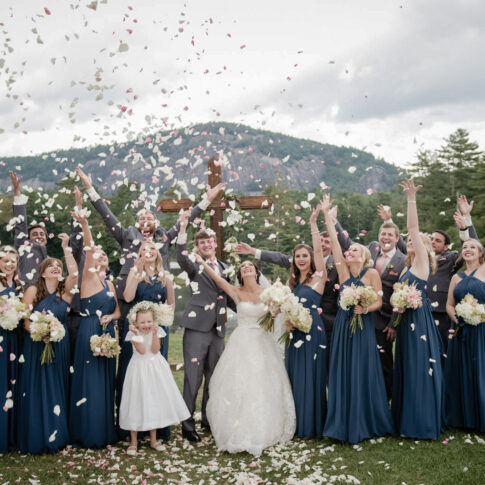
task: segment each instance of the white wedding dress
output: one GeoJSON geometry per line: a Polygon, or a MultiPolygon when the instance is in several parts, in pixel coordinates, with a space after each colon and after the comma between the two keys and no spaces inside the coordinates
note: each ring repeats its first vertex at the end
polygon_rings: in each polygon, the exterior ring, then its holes
{"type": "Polygon", "coordinates": [[[232,453],[245,451],[257,456],[267,447],[291,440],[295,433],[296,421],[294,403],[289,379],[277,344],[271,333],[264,331],[257,323],[267,310],[263,303],[240,302],[237,306],[238,326],[233,332],[211,378],[207,408],[207,416],[218,448],[232,453]]]}

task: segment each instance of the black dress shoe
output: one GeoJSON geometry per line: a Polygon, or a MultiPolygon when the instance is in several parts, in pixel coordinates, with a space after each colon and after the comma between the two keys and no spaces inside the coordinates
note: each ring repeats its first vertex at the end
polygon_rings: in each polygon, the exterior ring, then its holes
{"type": "Polygon", "coordinates": [[[205,423],[201,423],[201,428],[207,430],[205,431],[211,432],[211,428],[209,424],[205,423]]]}
{"type": "Polygon", "coordinates": [[[184,438],[191,442],[200,442],[201,440],[200,436],[198,434],[195,430],[193,431],[182,430],[182,434],[183,438],[184,438]]]}

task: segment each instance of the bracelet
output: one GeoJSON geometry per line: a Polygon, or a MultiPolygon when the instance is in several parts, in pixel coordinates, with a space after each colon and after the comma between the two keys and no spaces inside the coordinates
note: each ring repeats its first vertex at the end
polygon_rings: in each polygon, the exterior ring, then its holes
{"type": "Polygon", "coordinates": [[[362,313],[367,314],[368,314],[368,307],[366,307],[364,312],[362,313]]]}
{"type": "Polygon", "coordinates": [[[416,200],[408,200],[408,203],[416,203],[416,200]]]}
{"type": "Polygon", "coordinates": [[[311,234],[319,234],[319,231],[317,230],[315,231],[311,231],[311,234]]]}

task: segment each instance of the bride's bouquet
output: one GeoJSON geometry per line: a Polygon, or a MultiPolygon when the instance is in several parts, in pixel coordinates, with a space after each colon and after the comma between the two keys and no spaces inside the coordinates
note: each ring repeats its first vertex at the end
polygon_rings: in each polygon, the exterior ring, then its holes
{"type": "MultiPolygon", "coordinates": [[[[309,333],[313,322],[310,310],[301,303],[296,295],[292,294],[281,306],[281,310],[284,319],[288,324],[304,333],[309,333]]],[[[287,331],[282,334],[279,340],[280,343],[285,343],[292,338],[292,332],[287,331]]]]}
{"type": "Polygon", "coordinates": [[[409,280],[405,280],[404,282],[398,282],[393,285],[393,289],[394,291],[390,299],[390,302],[393,307],[393,312],[400,312],[394,323],[394,327],[398,326],[402,318],[403,311],[407,309],[416,309],[422,307],[423,304],[421,291],[417,289],[415,284],[409,284],[409,280]]]}
{"type": "Polygon", "coordinates": [[[462,318],[464,322],[470,325],[476,326],[480,324],[485,321],[485,304],[479,304],[477,299],[469,293],[455,306],[456,315],[461,318],[462,318]]]}
{"type": "MultiPolygon", "coordinates": [[[[345,286],[340,294],[340,299],[339,303],[341,308],[346,311],[357,305],[367,308],[377,301],[377,294],[372,286],[364,286],[352,284],[349,286],[345,286]]],[[[350,322],[351,336],[355,334],[357,324],[362,331],[364,327],[362,317],[362,315],[354,313],[350,322]]]]}
{"type": "Polygon", "coordinates": [[[41,341],[47,337],[50,339],[45,345],[44,349],[41,355],[41,364],[52,363],[54,355],[52,344],[52,342],[59,342],[65,337],[65,329],[61,322],[50,313],[45,313],[37,311],[31,314],[30,319],[31,322],[30,327],[30,336],[33,341],[41,341]]]}
{"type": "Polygon", "coordinates": [[[18,325],[21,319],[28,317],[29,313],[26,305],[21,302],[20,298],[12,293],[9,297],[5,295],[0,298],[0,327],[6,330],[14,330],[18,325]]]}
{"type": "Polygon", "coordinates": [[[100,335],[92,335],[90,339],[90,347],[92,351],[94,356],[97,356],[110,358],[117,357],[120,353],[121,349],[117,337],[113,337],[108,333],[104,333],[100,335]]]}
{"type": "Polygon", "coordinates": [[[284,302],[294,296],[289,287],[282,284],[279,280],[263,291],[260,296],[261,302],[267,306],[268,310],[264,316],[260,319],[259,324],[265,331],[273,331],[274,327],[274,319],[277,314],[281,312],[281,308],[284,302]]]}

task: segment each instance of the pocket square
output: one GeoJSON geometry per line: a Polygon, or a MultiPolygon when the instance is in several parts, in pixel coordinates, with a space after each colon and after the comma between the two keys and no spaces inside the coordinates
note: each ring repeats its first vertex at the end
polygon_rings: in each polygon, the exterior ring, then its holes
{"type": "Polygon", "coordinates": [[[389,271],[389,274],[394,276],[398,276],[398,273],[397,273],[393,271],[389,271]]]}

